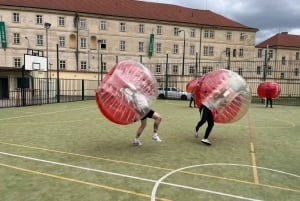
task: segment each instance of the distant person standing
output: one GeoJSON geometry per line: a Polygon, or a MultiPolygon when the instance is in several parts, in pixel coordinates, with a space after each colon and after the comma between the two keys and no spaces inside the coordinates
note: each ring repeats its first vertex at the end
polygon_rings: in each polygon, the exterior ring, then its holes
{"type": "Polygon", "coordinates": [[[267,108],[270,104],[270,108],[272,108],[273,107],[272,102],[272,98],[266,98],[266,106],[267,108]]]}
{"type": "Polygon", "coordinates": [[[193,102],[193,106],[196,107],[195,103],[194,94],[195,93],[192,93],[190,98],[189,107],[192,108],[192,104],[193,102]]]}
{"type": "Polygon", "coordinates": [[[273,107],[271,95],[271,90],[267,90],[266,95],[266,106],[267,108],[270,104],[270,108],[272,108],[273,107]]]}

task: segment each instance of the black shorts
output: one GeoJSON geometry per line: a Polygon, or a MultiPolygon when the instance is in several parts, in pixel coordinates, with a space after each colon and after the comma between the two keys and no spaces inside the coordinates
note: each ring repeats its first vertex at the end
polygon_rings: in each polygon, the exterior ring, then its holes
{"type": "Polygon", "coordinates": [[[154,112],[155,111],[151,110],[140,120],[143,120],[147,118],[152,118],[154,114],[154,112]]]}

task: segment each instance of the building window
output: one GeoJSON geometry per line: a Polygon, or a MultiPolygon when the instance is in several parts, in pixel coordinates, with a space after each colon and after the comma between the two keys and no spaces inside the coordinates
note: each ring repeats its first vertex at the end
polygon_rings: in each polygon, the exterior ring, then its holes
{"type": "Polygon", "coordinates": [[[14,67],[19,68],[21,67],[21,58],[14,58],[14,67]]]}
{"type": "Polygon", "coordinates": [[[192,45],[190,47],[190,55],[195,55],[195,47],[196,46],[192,45]]]}
{"type": "Polygon", "coordinates": [[[100,24],[100,30],[106,30],[106,21],[101,21],[100,24]]]}
{"type": "Polygon", "coordinates": [[[189,65],[189,74],[194,74],[195,72],[195,68],[192,64],[190,67],[189,65]]]}
{"type": "Polygon", "coordinates": [[[236,57],[236,49],[233,49],[233,57],[236,57]]]}
{"type": "Polygon", "coordinates": [[[204,30],[204,38],[209,38],[213,39],[214,37],[214,31],[212,30],[204,30]]]}
{"type": "Polygon", "coordinates": [[[226,57],[230,57],[230,53],[231,49],[230,48],[226,48],[225,53],[226,57]]]}
{"type": "Polygon", "coordinates": [[[65,36],[59,36],[59,47],[65,47],[65,36]]]}
{"type": "Polygon", "coordinates": [[[273,67],[269,66],[267,68],[267,75],[272,75],[272,68],[273,67]]]}
{"type": "Polygon", "coordinates": [[[238,74],[242,76],[243,72],[243,69],[242,68],[238,68],[238,74]]]}
{"type": "Polygon", "coordinates": [[[19,23],[20,21],[20,14],[18,13],[13,13],[13,23],[19,23]]]}
{"type": "Polygon", "coordinates": [[[82,61],[81,60],[80,65],[81,70],[86,70],[87,68],[87,62],[86,61],[82,61]]]}
{"type": "Polygon", "coordinates": [[[280,75],[280,79],[284,79],[285,75],[284,72],[281,72],[280,75]]]}
{"type": "Polygon", "coordinates": [[[206,56],[214,56],[214,48],[213,47],[205,46],[204,47],[203,55],[206,56]]]}
{"type": "Polygon", "coordinates": [[[231,40],[232,38],[232,32],[227,32],[226,35],[226,40],[231,40]]]}
{"type": "Polygon", "coordinates": [[[269,61],[272,57],[273,59],[273,50],[269,50],[268,57],[269,55],[268,59],[269,61]]]}
{"type": "Polygon", "coordinates": [[[61,16],[59,16],[58,20],[58,24],[60,27],[64,27],[65,25],[65,18],[61,16]]]}
{"type": "Polygon", "coordinates": [[[157,43],[156,46],[156,53],[161,53],[162,49],[162,44],[161,43],[157,43]]]}
{"type": "Polygon", "coordinates": [[[284,55],[282,58],[282,62],[281,60],[282,64],[282,65],[286,65],[286,57],[284,55]]]}
{"type": "Polygon", "coordinates": [[[157,74],[161,74],[161,65],[159,64],[157,64],[155,70],[156,75],[157,74]]]}
{"type": "Polygon", "coordinates": [[[13,43],[16,44],[20,44],[20,33],[13,33],[13,43]]]}
{"type": "Polygon", "coordinates": [[[139,42],[138,47],[138,51],[140,52],[144,52],[144,42],[139,42]]]}
{"type": "Polygon", "coordinates": [[[101,50],[106,49],[106,40],[105,39],[101,39],[100,41],[99,39],[100,47],[101,50]]]}
{"type": "Polygon", "coordinates": [[[190,33],[190,37],[194,38],[195,36],[195,29],[191,29],[190,33]]]}
{"type": "Polygon", "coordinates": [[[59,68],[63,70],[67,69],[66,68],[66,61],[64,60],[60,60],[59,63],[59,68]]]}
{"type": "Polygon", "coordinates": [[[178,74],[178,65],[174,65],[173,64],[172,69],[173,74],[178,74]]]}
{"type": "Polygon", "coordinates": [[[244,41],[246,39],[245,35],[246,36],[244,32],[240,33],[240,41],[244,41]]]}
{"type": "Polygon", "coordinates": [[[84,49],[88,48],[87,47],[87,39],[85,38],[80,38],[80,47],[84,49]]]}
{"type": "Polygon", "coordinates": [[[258,53],[257,57],[260,58],[262,58],[262,49],[258,49],[258,53]]]}
{"type": "Polygon", "coordinates": [[[107,71],[107,63],[106,62],[102,62],[102,69],[103,71],[107,71]]]}
{"type": "Polygon", "coordinates": [[[173,49],[173,54],[178,54],[179,52],[179,48],[177,44],[174,44],[173,49]]]}
{"type": "Polygon", "coordinates": [[[82,18],[80,18],[79,21],[79,28],[81,29],[85,29],[86,25],[86,19],[82,18]]]}
{"type": "Polygon", "coordinates": [[[300,57],[299,52],[296,52],[296,60],[300,60],[300,57]]]}
{"type": "Polygon", "coordinates": [[[294,71],[294,76],[299,76],[299,68],[295,68],[294,71]]]}
{"type": "Polygon", "coordinates": [[[120,32],[125,32],[126,30],[126,24],[123,22],[121,22],[120,25],[120,32]]]}
{"type": "Polygon", "coordinates": [[[139,33],[144,33],[145,25],[143,24],[139,24],[139,33]]]}
{"type": "Polygon", "coordinates": [[[42,46],[43,44],[43,35],[37,35],[36,42],[37,46],[42,46]]]}
{"type": "Polygon", "coordinates": [[[162,26],[158,25],[157,28],[157,35],[161,35],[162,33],[162,26]]]}
{"type": "Polygon", "coordinates": [[[41,15],[36,15],[36,24],[40,24],[39,25],[43,24],[43,16],[41,15]]]}
{"type": "Polygon", "coordinates": [[[259,75],[261,74],[261,66],[257,66],[256,74],[259,75]]]}
{"type": "Polygon", "coordinates": [[[212,71],[213,69],[213,68],[209,66],[207,67],[203,67],[202,69],[202,73],[203,75],[207,73],[212,71]]]}
{"type": "Polygon", "coordinates": [[[174,36],[179,36],[179,29],[180,28],[176,27],[174,29],[174,36]]]}
{"type": "Polygon", "coordinates": [[[239,53],[239,57],[243,57],[244,56],[244,52],[243,48],[240,48],[239,53]]]}
{"type": "Polygon", "coordinates": [[[120,41],[120,51],[126,51],[126,45],[125,41],[120,41]]]}

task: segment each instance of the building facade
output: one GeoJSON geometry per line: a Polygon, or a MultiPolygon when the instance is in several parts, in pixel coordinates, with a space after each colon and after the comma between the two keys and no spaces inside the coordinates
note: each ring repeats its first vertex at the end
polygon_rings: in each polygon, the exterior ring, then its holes
{"type": "MultiPolygon", "coordinates": [[[[125,59],[132,59],[146,63],[158,64],[154,69],[155,73],[160,73],[159,64],[166,62],[166,55],[168,55],[169,62],[174,64],[172,68],[172,73],[182,75],[194,73],[196,59],[200,61],[215,61],[226,60],[230,54],[231,60],[240,60],[254,57],[255,48],[255,36],[257,29],[246,26],[210,11],[199,10],[166,4],[151,3],[131,0],[119,1],[102,0],[97,2],[93,1],[83,3],[79,1],[66,1],[62,4],[55,0],[48,3],[43,1],[28,1],[24,2],[4,0],[0,0],[1,20],[5,23],[7,43],[7,47],[0,50],[0,68],[20,68],[24,63],[24,54],[28,54],[28,50],[40,51],[44,57],[48,56],[48,69],[51,77],[55,77],[57,67],[65,78],[96,79],[100,69],[106,72],[119,61],[125,59]],[[138,11],[133,8],[138,8],[138,11]]],[[[36,75],[44,76],[45,73],[31,72],[36,75]]]]}

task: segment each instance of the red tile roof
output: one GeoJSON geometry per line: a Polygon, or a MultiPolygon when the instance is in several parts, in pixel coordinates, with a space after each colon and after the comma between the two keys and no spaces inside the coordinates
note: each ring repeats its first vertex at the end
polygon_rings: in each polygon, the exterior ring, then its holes
{"type": "Polygon", "coordinates": [[[300,48],[300,35],[292,35],[287,33],[289,32],[281,32],[283,33],[279,33],[266,40],[262,42],[255,47],[260,48],[266,48],[267,46],[270,47],[293,47],[300,48]]]}
{"type": "Polygon", "coordinates": [[[63,11],[68,11],[80,13],[99,14],[103,15],[124,17],[137,18],[151,20],[158,20],[172,22],[188,23],[203,26],[217,26],[235,28],[240,28],[255,32],[259,29],[249,27],[208,10],[201,10],[183,7],[169,4],[155,3],[132,0],[0,0],[0,5],[43,9],[47,9],[63,11]]]}

